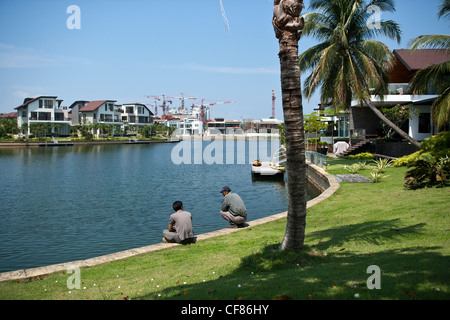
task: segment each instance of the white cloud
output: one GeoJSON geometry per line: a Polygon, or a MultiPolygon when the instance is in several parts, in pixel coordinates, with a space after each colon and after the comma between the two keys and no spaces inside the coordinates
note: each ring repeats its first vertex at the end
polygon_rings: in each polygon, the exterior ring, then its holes
{"type": "Polygon", "coordinates": [[[211,72],[221,73],[234,74],[248,74],[246,75],[255,74],[278,74],[280,70],[270,68],[260,67],[255,67],[247,68],[237,67],[215,66],[206,66],[193,63],[185,64],[179,66],[174,66],[172,67],[193,70],[211,72]]]}
{"type": "Polygon", "coordinates": [[[12,45],[0,43],[0,68],[29,68],[40,67],[61,66],[73,63],[88,63],[88,60],[76,57],[50,54],[46,52],[30,48],[19,48],[12,45]]]}

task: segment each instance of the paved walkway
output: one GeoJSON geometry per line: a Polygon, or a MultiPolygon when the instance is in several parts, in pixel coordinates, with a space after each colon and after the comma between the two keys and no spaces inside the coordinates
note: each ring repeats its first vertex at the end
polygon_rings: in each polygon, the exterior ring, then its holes
{"type": "MultiPolygon", "coordinates": [[[[161,242],[157,244],[147,246],[128,250],[89,259],[41,267],[15,271],[0,273],[0,282],[5,281],[36,277],[57,272],[68,270],[69,268],[80,267],[90,267],[101,264],[131,257],[140,254],[164,249],[179,245],[179,244],[161,242]]],[[[336,178],[326,172],[322,169],[314,165],[310,165],[317,171],[325,176],[328,180],[330,187],[323,192],[317,197],[307,202],[307,209],[318,203],[328,198],[339,188],[339,184],[336,178]]],[[[199,235],[197,237],[197,241],[199,241],[247,229],[248,228],[235,228],[233,229],[227,228],[199,235]]],[[[248,222],[246,223],[251,227],[280,219],[287,216],[287,212],[283,212],[278,214],[248,222]]]]}

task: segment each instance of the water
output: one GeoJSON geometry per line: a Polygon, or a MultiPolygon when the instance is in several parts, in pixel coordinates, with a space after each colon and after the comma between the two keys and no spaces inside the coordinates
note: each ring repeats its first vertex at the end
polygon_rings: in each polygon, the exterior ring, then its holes
{"type": "Polygon", "coordinates": [[[80,260],[161,242],[163,229],[167,228],[169,215],[173,213],[171,206],[174,201],[182,200],[185,210],[192,213],[195,234],[199,234],[225,228],[226,222],[219,214],[222,196],[219,192],[223,185],[228,185],[243,198],[247,208],[249,221],[287,211],[287,190],[284,182],[252,182],[250,164],[176,165],[171,161],[171,152],[176,144],[152,144],[147,145],[100,145],[46,148],[0,149],[0,272],[29,268],[80,260]]]}

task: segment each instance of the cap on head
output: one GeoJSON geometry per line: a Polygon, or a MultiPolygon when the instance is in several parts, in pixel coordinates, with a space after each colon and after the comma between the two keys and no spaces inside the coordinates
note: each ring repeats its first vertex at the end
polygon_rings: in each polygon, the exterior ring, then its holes
{"type": "Polygon", "coordinates": [[[228,186],[224,186],[220,192],[221,193],[223,193],[225,191],[230,192],[231,190],[228,186]]]}

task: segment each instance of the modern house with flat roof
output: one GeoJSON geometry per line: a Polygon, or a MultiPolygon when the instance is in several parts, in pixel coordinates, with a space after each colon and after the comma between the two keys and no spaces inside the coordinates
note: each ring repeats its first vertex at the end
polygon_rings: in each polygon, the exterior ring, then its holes
{"type": "Polygon", "coordinates": [[[212,135],[217,134],[226,134],[228,129],[229,130],[234,130],[241,129],[241,121],[235,120],[227,120],[223,118],[216,118],[213,120],[209,120],[206,124],[205,132],[206,131],[207,131],[207,135],[212,134],[212,135]]]}
{"type": "MultiPolygon", "coordinates": [[[[396,61],[394,67],[389,73],[389,94],[382,100],[375,96],[371,96],[371,101],[379,108],[386,108],[393,107],[397,105],[412,105],[411,112],[411,119],[401,128],[410,136],[417,141],[421,141],[439,132],[439,128],[433,123],[431,115],[431,107],[434,101],[438,96],[435,88],[430,87],[426,95],[413,95],[409,88],[409,84],[416,72],[422,69],[435,64],[439,64],[450,60],[450,54],[448,51],[439,49],[428,49],[412,51],[405,49],[393,50],[396,61]]],[[[381,120],[367,106],[361,105],[357,101],[353,101],[351,109],[350,128],[353,132],[367,135],[378,136],[382,133],[382,129],[381,120]]]]}
{"type": "MultiPolygon", "coordinates": [[[[423,95],[413,95],[410,89],[410,83],[416,72],[429,66],[442,63],[450,60],[450,54],[447,50],[435,49],[426,49],[413,51],[406,49],[393,50],[395,61],[393,68],[388,72],[389,82],[388,87],[389,93],[381,100],[375,95],[371,96],[371,101],[378,109],[385,108],[391,108],[398,105],[403,106],[410,106],[410,118],[401,126],[402,130],[415,140],[420,142],[439,132],[439,128],[433,123],[431,114],[432,104],[438,96],[436,88],[430,86],[428,92],[423,95]]],[[[365,140],[367,145],[362,144],[360,149],[353,152],[361,152],[371,144],[373,152],[391,153],[392,156],[399,156],[414,152],[417,148],[410,143],[398,141],[396,150],[387,150],[379,145],[387,146],[388,142],[374,138],[384,137],[384,131],[381,119],[367,106],[357,101],[352,101],[351,106],[346,110],[342,111],[335,115],[325,115],[321,120],[329,123],[330,127],[326,130],[326,136],[320,140],[329,142],[351,138],[352,144],[365,140]]],[[[324,111],[329,106],[319,105],[318,110],[322,116],[324,111]]]]}

